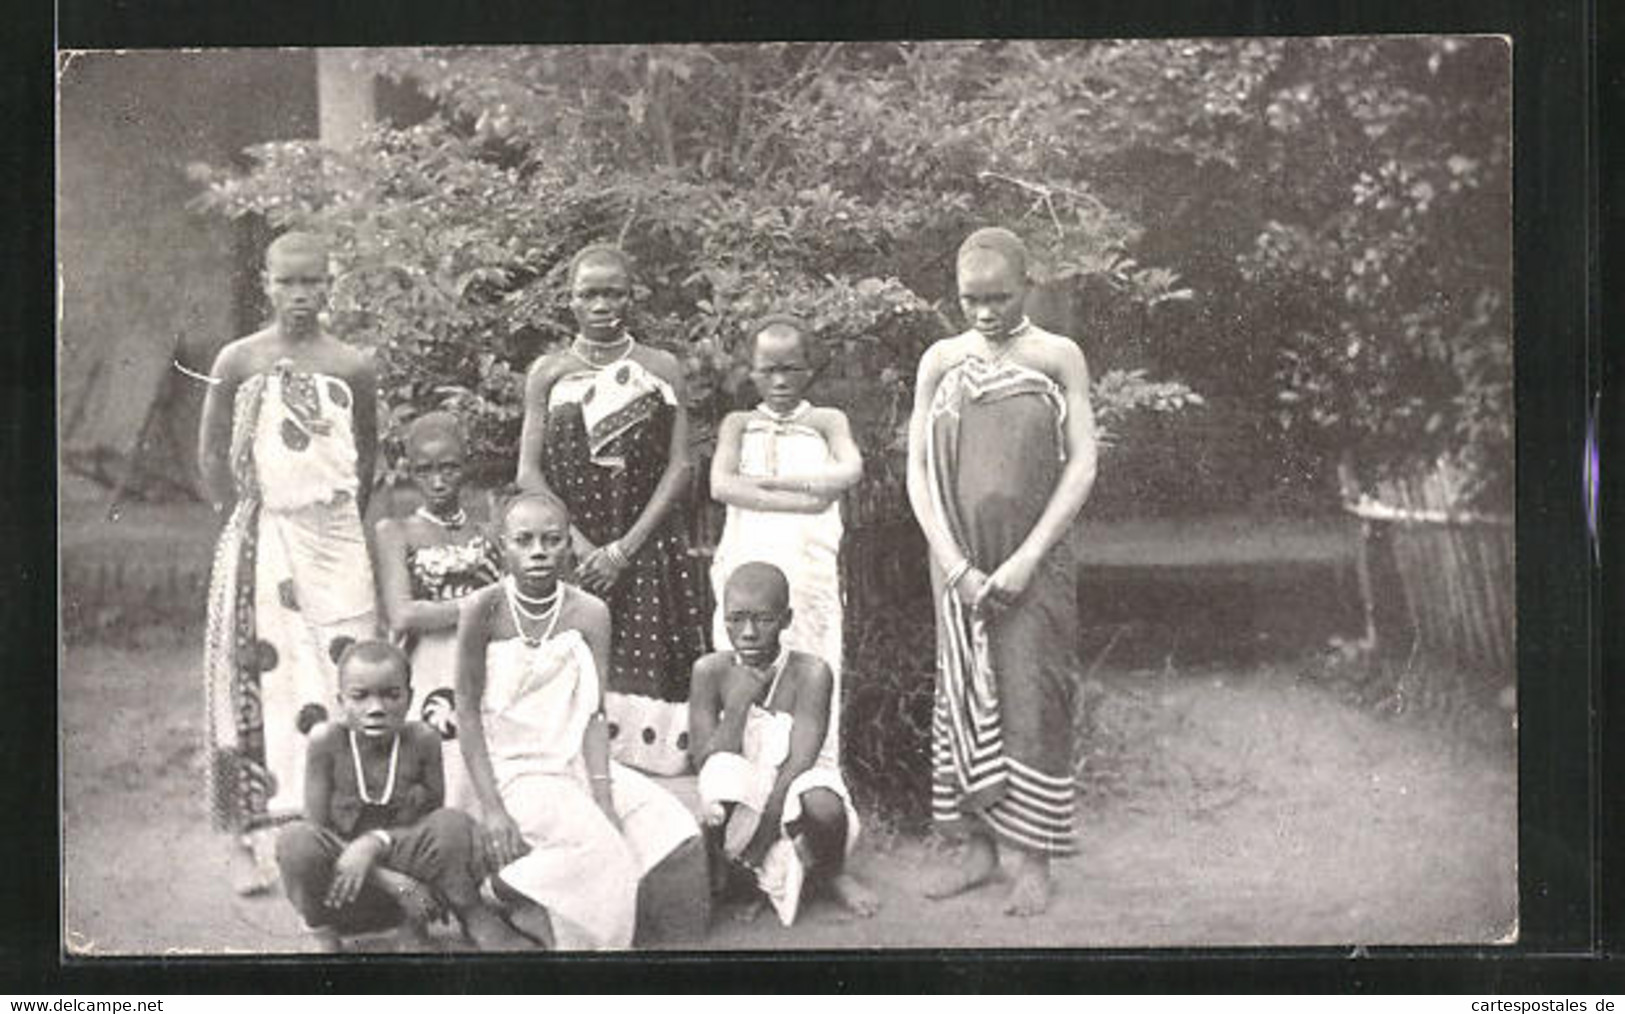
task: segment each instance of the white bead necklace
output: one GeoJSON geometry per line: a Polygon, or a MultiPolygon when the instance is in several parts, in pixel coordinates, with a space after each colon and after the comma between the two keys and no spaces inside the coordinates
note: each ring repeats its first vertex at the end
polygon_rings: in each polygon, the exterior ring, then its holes
{"type": "Polygon", "coordinates": [[[553,595],[539,599],[529,598],[530,603],[547,603],[542,613],[532,613],[520,606],[520,600],[525,597],[518,591],[516,580],[510,575],[504,579],[503,587],[516,632],[528,647],[538,647],[552,637],[555,628],[562,613],[563,584],[557,585],[553,595]],[[522,617],[538,620],[546,619],[547,625],[539,638],[526,635],[522,621],[522,617]]]}
{"type": "Polygon", "coordinates": [[[426,506],[419,506],[415,512],[416,516],[443,529],[454,530],[462,528],[467,522],[468,518],[466,509],[459,507],[456,513],[449,518],[438,515],[429,510],[426,506]]]}
{"type": "Polygon", "coordinates": [[[395,734],[392,742],[386,783],[381,797],[375,800],[369,796],[355,731],[350,728],[349,738],[358,790],[362,803],[373,805],[387,805],[392,797],[396,782],[400,741],[399,731],[395,734]]]}
{"type": "Polygon", "coordinates": [[[613,365],[629,355],[636,343],[632,335],[624,333],[621,338],[609,343],[593,343],[579,336],[571,342],[570,353],[591,369],[601,370],[613,365]],[[618,348],[619,352],[600,362],[582,350],[602,350],[618,348]]]}

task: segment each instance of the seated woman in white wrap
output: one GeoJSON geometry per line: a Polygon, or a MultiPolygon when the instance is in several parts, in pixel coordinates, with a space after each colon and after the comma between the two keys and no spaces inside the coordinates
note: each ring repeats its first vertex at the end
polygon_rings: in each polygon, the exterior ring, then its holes
{"type": "Polygon", "coordinates": [[[479,842],[495,872],[490,887],[516,927],[544,944],[562,949],[618,949],[630,947],[641,921],[640,945],[691,942],[704,931],[709,899],[704,853],[693,818],[679,801],[640,774],[610,761],[601,676],[608,663],[611,635],[609,610],[600,599],[558,579],[570,560],[570,520],[565,506],[549,494],[531,493],[509,500],[500,516],[504,579],[465,598],[459,621],[457,711],[465,763],[484,819],[479,842]]]}

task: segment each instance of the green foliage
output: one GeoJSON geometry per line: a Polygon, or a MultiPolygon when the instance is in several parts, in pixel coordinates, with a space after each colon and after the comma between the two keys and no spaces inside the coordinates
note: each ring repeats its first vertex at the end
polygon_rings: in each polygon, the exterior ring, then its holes
{"type": "Polygon", "coordinates": [[[1461,505],[1510,509],[1512,450],[1510,279],[1510,84],[1506,45],[1500,39],[1403,40],[1318,46],[1277,75],[1265,113],[1269,129],[1281,146],[1280,171],[1303,176],[1314,199],[1292,202],[1265,221],[1241,267],[1257,285],[1292,293],[1292,330],[1281,336],[1278,373],[1281,423],[1322,429],[1370,475],[1425,473],[1440,457],[1456,462],[1474,477],[1461,505]]]}
{"type": "MultiPolygon", "coordinates": [[[[790,308],[814,318],[828,355],[823,374],[855,406],[896,401],[926,343],[953,330],[952,250],[969,228],[997,221],[1023,233],[1053,290],[1064,292],[1097,374],[1097,412],[1121,434],[1132,411],[1163,406],[1179,433],[1207,424],[1183,391],[1151,386],[1149,373],[1170,373],[1229,400],[1238,419],[1267,421],[1300,453],[1282,467],[1265,446],[1225,489],[1259,494],[1282,484],[1281,467],[1322,472],[1344,453],[1374,477],[1448,457],[1475,477],[1468,496],[1486,505],[1508,502],[1511,486],[1509,79],[1502,40],[1394,38],[715,45],[382,50],[365,55],[376,71],[426,93],[439,112],[419,124],[381,126],[350,152],[327,152],[308,142],[258,146],[247,175],[201,170],[209,208],[326,228],[339,239],[336,323],[350,338],[381,349],[391,410],[401,417],[449,400],[474,419],[479,455],[505,468],[517,433],[519,373],[542,347],[570,335],[560,268],[586,241],[619,240],[639,261],[639,337],[678,349],[718,393],[713,410],[743,396],[741,322],[769,308],[790,308]]],[[[860,438],[871,453],[896,446],[897,413],[881,410],[862,419],[860,438]]]]}
{"type": "MultiPolygon", "coordinates": [[[[734,399],[743,388],[742,324],[770,309],[788,309],[811,318],[828,353],[825,371],[871,382],[863,397],[895,402],[927,342],[952,332],[952,250],[970,227],[1003,221],[1021,228],[1057,285],[1097,280],[1113,301],[1148,307],[1192,298],[1171,269],[1139,264],[1128,254],[1139,230],[1092,192],[1085,174],[1096,133],[1054,134],[1067,114],[1059,96],[1011,109],[1012,90],[1022,82],[1037,97],[1067,53],[1049,44],[808,44],[387,50],[366,56],[379,75],[409,82],[435,101],[439,113],[416,125],[380,125],[350,151],[328,151],[310,142],[278,142],[249,149],[255,167],[245,175],[200,168],[205,206],[231,215],[260,214],[274,225],[317,226],[335,238],[334,326],[382,355],[391,427],[430,406],[451,403],[471,419],[476,455],[494,471],[510,466],[517,435],[522,370],[540,349],[571,334],[561,276],[569,254],[589,241],[616,240],[638,261],[639,301],[632,328],[642,339],[679,350],[734,399]]],[[[1112,376],[1098,393],[1105,420],[1142,406],[1173,410],[1188,401],[1179,385],[1152,387],[1137,373],[1112,376]]],[[[900,419],[886,411],[859,432],[871,453],[895,447],[900,419]]],[[[1091,58],[1092,74],[1143,73],[1091,58]]]]}

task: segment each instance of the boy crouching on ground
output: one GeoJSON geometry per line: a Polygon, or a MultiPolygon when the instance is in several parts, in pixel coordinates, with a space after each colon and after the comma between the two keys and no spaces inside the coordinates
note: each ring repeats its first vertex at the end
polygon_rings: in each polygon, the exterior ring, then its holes
{"type": "Polygon", "coordinates": [[[858,822],[832,750],[833,678],[828,664],[813,655],[780,646],[781,633],[792,620],[784,572],[769,564],[753,561],[736,568],[724,588],[723,619],[734,650],[709,654],[695,663],[689,708],[691,760],[700,773],[699,786],[710,845],[730,862],[749,871],[786,926],[794,920],[805,885],[827,886],[838,901],[860,916],[873,915],[877,904],[874,894],[844,868],[858,833],[858,822]]]}
{"type": "Polygon", "coordinates": [[[340,719],[317,726],[310,733],[306,759],[305,818],[284,828],[277,842],[277,859],[287,897],[304,918],[320,950],[340,951],[342,935],[400,925],[407,948],[432,949],[426,926],[447,906],[459,918],[468,937],[482,950],[526,949],[532,946],[481,901],[473,867],[473,821],[466,813],[445,808],[440,736],[432,727],[405,719],[412,698],[409,661],[396,647],[370,640],[348,647],[338,665],[340,719]]]}

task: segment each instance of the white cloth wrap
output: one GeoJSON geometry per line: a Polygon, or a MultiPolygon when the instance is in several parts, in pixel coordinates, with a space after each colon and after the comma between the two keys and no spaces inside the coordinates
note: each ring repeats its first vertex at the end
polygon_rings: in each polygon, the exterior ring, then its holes
{"type": "Polygon", "coordinates": [[[638,884],[641,877],[699,830],[693,818],[677,799],[637,772],[610,762],[612,801],[622,829],[618,832],[594,800],[581,749],[583,735],[599,700],[599,679],[590,650],[579,632],[570,629],[533,648],[518,638],[492,642],[487,648],[487,678],[481,713],[499,793],[531,851],[499,871],[504,883],[548,909],[560,949],[623,949],[632,945],[638,884]]]}

